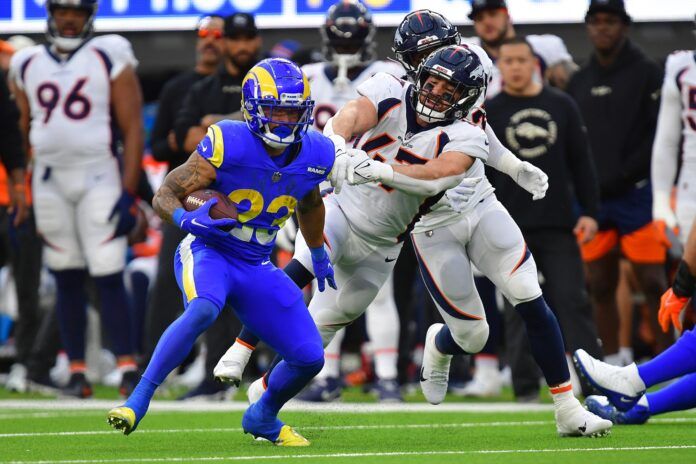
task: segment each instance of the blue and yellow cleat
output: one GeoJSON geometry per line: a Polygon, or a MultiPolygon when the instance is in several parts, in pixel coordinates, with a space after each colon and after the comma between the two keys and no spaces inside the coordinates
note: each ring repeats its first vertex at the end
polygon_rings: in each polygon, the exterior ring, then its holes
{"type": "Polygon", "coordinates": [[[134,410],[126,406],[120,406],[110,410],[107,416],[107,423],[115,429],[123,432],[124,435],[128,435],[136,429],[139,422],[136,417],[134,410]]]}
{"type": "Polygon", "coordinates": [[[256,439],[263,439],[269,441],[277,446],[309,446],[310,442],[291,427],[286,425],[275,416],[264,411],[263,406],[257,402],[249,406],[244,415],[242,421],[242,427],[245,433],[249,433],[256,439]]]}
{"type": "Polygon", "coordinates": [[[611,421],[615,424],[624,425],[640,425],[645,423],[650,417],[648,405],[640,404],[645,402],[642,397],[632,408],[625,412],[620,411],[614,406],[610,402],[606,397],[602,396],[593,395],[587,397],[585,401],[585,405],[589,411],[603,418],[611,421]]]}

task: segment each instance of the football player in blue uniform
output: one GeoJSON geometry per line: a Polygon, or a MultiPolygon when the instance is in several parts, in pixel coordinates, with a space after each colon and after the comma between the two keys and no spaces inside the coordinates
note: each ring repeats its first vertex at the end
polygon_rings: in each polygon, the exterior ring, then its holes
{"type": "Polygon", "coordinates": [[[145,414],[154,391],[166,377],[188,354],[198,336],[212,324],[226,303],[233,307],[241,322],[282,356],[284,361],[276,366],[268,381],[268,389],[261,399],[249,407],[242,420],[243,431],[283,446],[306,446],[310,443],[277,418],[280,408],[306,385],[322,368],[324,361],[321,337],[303,301],[302,292],[285,273],[274,266],[269,259],[277,232],[296,209],[302,233],[311,249],[313,268],[321,291],[325,289],[325,281],[335,288],[332,265],[324,248],[323,229],[325,212],[318,185],[328,177],[334,162],[334,144],[318,132],[306,132],[312,121],[313,103],[307,78],[295,64],[286,59],[268,59],[260,62],[249,71],[242,84],[242,108],[246,122],[223,121],[210,127],[206,136],[185,164],[170,172],[152,202],[159,215],[189,233],[179,246],[175,256],[176,277],[183,294],[186,310],[163,334],[137,387],[123,406],[112,409],[108,415],[108,423],[125,434],[131,434],[145,414]],[[208,213],[217,200],[213,198],[194,211],[188,212],[182,207],[182,199],[192,192],[207,187],[227,195],[238,207],[237,219],[212,219],[208,213]]]}

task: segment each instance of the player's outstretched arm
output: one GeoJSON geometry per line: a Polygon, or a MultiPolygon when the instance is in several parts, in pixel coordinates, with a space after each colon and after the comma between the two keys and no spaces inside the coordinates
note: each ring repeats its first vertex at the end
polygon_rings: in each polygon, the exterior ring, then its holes
{"type": "Polygon", "coordinates": [[[194,152],[185,163],[171,171],[165,178],[161,186],[155,194],[152,205],[161,218],[171,223],[174,223],[172,216],[173,212],[179,208],[183,208],[182,200],[189,194],[197,190],[202,189],[210,185],[216,179],[216,172],[213,166],[196,152],[194,152]]]}
{"type": "Polygon", "coordinates": [[[319,290],[324,292],[326,280],[332,288],[336,288],[333,269],[327,252],[324,247],[324,241],[323,230],[324,226],[325,210],[319,188],[318,186],[298,203],[297,214],[300,229],[311,252],[314,273],[317,280],[319,290]]]}

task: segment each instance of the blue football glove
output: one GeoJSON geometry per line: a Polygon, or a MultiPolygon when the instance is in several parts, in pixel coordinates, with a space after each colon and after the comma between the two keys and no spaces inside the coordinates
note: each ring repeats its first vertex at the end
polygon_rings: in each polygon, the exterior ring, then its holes
{"type": "Polygon", "coordinates": [[[195,210],[188,212],[182,208],[176,209],[172,215],[174,223],[184,231],[203,238],[213,240],[227,237],[230,233],[220,229],[220,227],[233,227],[237,225],[237,220],[229,218],[221,219],[212,219],[209,214],[210,208],[218,202],[217,198],[212,198],[195,210]]]}
{"type": "Polygon", "coordinates": [[[118,217],[114,233],[114,237],[117,237],[126,235],[135,227],[136,223],[135,201],[136,199],[134,195],[125,190],[123,190],[119,198],[113,207],[108,219],[110,222],[117,214],[118,217]]]}
{"type": "Polygon", "coordinates": [[[325,290],[325,280],[333,289],[337,289],[334,277],[334,271],[328,255],[325,250],[324,246],[314,248],[310,248],[311,256],[315,277],[316,277],[319,291],[322,292],[325,290]]]}

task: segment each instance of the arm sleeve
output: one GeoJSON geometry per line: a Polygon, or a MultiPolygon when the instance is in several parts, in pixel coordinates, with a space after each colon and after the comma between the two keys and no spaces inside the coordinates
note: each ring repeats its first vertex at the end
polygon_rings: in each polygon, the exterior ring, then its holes
{"type": "Polygon", "coordinates": [[[195,83],[184,99],[184,103],[177,113],[174,124],[174,129],[177,143],[179,147],[183,147],[186,137],[188,131],[191,127],[200,125],[201,118],[204,116],[202,109],[202,98],[200,98],[201,90],[201,84],[207,80],[207,78],[195,83]]]}
{"type": "Polygon", "coordinates": [[[586,128],[578,107],[573,100],[567,97],[569,115],[566,146],[566,158],[576,197],[583,210],[584,215],[596,218],[599,210],[599,185],[588,139],[586,128]]]}
{"type": "Polygon", "coordinates": [[[10,95],[9,89],[7,85],[5,75],[0,72],[0,159],[8,172],[16,169],[25,167],[25,162],[22,148],[22,139],[18,123],[19,117],[19,113],[10,95]]]}
{"type": "Polygon", "coordinates": [[[469,123],[461,121],[457,121],[451,126],[453,130],[448,132],[448,135],[454,135],[442,148],[441,152],[458,152],[463,153],[472,157],[481,159],[485,163],[489,155],[489,142],[485,132],[480,128],[469,123]]]}
{"type": "Polygon", "coordinates": [[[652,147],[660,101],[660,93],[662,77],[662,70],[651,62],[646,68],[646,79],[643,91],[641,108],[638,113],[638,121],[631,134],[635,141],[624,154],[622,175],[624,182],[631,183],[641,180],[650,169],[652,152],[652,147]]]}
{"type": "Polygon", "coordinates": [[[489,148],[488,159],[486,160],[486,164],[491,167],[500,172],[507,172],[502,169],[510,163],[505,163],[505,158],[511,156],[517,160],[516,156],[500,142],[491,125],[488,122],[485,126],[485,131],[489,144],[489,148]]]}
{"type": "Polygon", "coordinates": [[[138,65],[138,61],[135,56],[130,42],[122,36],[113,34],[111,35],[101,36],[100,38],[112,63],[110,74],[111,81],[112,80],[116,79],[125,68],[129,66],[135,69],[138,65]]]}
{"type": "Polygon", "coordinates": [[[380,72],[362,83],[357,88],[358,94],[367,98],[372,102],[375,107],[379,110],[381,102],[391,99],[401,99],[404,82],[388,73],[380,72]]]}
{"type": "Polygon", "coordinates": [[[157,161],[166,162],[172,162],[177,153],[171,150],[169,146],[168,139],[169,132],[173,129],[176,115],[172,110],[172,94],[170,85],[166,85],[160,95],[158,108],[151,136],[151,143],[153,156],[157,161]]]}
{"type": "Polygon", "coordinates": [[[653,192],[661,192],[669,195],[673,186],[677,172],[682,123],[681,118],[681,94],[677,85],[677,73],[669,72],[672,64],[669,59],[666,66],[667,72],[662,86],[660,107],[658,116],[656,133],[652,149],[651,172],[653,192]]]}

